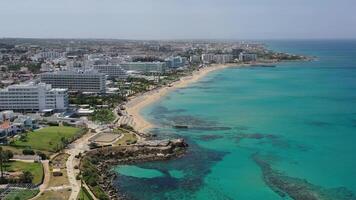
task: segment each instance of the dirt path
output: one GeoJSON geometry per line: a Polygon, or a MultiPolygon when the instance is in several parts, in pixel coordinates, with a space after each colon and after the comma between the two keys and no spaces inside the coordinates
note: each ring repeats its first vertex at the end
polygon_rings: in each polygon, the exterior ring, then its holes
{"type": "Polygon", "coordinates": [[[41,192],[42,192],[48,187],[50,180],[50,172],[51,174],[49,166],[49,160],[44,160],[46,161],[42,161],[44,172],[44,177],[42,185],[39,187],[40,191],[41,192]]]}
{"type": "Polygon", "coordinates": [[[79,165],[79,160],[74,157],[80,153],[83,153],[88,150],[90,150],[88,144],[91,143],[87,140],[99,133],[87,133],[87,134],[70,144],[65,152],[70,155],[66,163],[67,173],[69,182],[72,189],[72,191],[69,200],[76,200],[79,194],[81,187],[80,181],[75,179],[77,178],[76,177],[79,173],[79,169],[74,169],[76,168],[74,167],[79,165]]]}

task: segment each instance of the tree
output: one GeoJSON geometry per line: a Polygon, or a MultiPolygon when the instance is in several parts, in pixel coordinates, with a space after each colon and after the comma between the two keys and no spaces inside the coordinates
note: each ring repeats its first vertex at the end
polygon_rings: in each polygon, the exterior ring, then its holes
{"type": "Polygon", "coordinates": [[[21,135],[19,140],[23,142],[26,142],[27,140],[27,134],[23,134],[21,135]]]}
{"type": "Polygon", "coordinates": [[[1,180],[3,180],[3,165],[7,162],[12,158],[13,158],[13,153],[9,150],[5,150],[4,152],[1,146],[0,148],[0,166],[1,176],[1,180]]]}
{"type": "Polygon", "coordinates": [[[0,161],[1,175],[1,180],[3,180],[3,165],[4,161],[3,160],[3,150],[1,146],[0,148],[0,161]]]}
{"type": "Polygon", "coordinates": [[[36,153],[41,159],[42,160],[46,160],[47,159],[47,155],[44,153],[40,151],[37,151],[36,153]]]}
{"type": "Polygon", "coordinates": [[[23,152],[24,155],[35,155],[35,152],[31,149],[24,149],[23,152]]]}
{"type": "Polygon", "coordinates": [[[34,177],[31,172],[27,171],[23,171],[23,174],[21,175],[21,179],[23,183],[32,183],[32,181],[34,177]]]}

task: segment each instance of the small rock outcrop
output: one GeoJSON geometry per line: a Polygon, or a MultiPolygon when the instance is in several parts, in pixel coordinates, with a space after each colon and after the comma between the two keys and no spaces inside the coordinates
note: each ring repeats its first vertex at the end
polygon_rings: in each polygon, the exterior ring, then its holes
{"type": "Polygon", "coordinates": [[[119,194],[119,191],[113,186],[113,182],[116,178],[117,174],[111,170],[113,166],[123,164],[131,164],[152,161],[156,161],[167,160],[175,158],[182,156],[186,152],[188,145],[183,139],[175,139],[173,140],[149,140],[143,141],[134,145],[128,146],[111,146],[95,149],[90,151],[86,153],[85,157],[91,158],[95,158],[97,160],[97,164],[94,166],[102,173],[100,179],[99,186],[105,191],[107,191],[107,195],[109,195],[110,199],[126,199],[123,195],[119,194]]]}

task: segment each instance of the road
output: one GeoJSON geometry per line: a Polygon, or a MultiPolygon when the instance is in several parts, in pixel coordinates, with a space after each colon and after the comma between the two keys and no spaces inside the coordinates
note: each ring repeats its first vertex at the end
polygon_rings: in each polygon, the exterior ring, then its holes
{"type": "Polygon", "coordinates": [[[69,147],[64,152],[70,155],[66,163],[67,173],[69,182],[72,189],[72,191],[69,200],[76,200],[80,191],[81,187],[80,181],[75,179],[77,175],[78,175],[80,171],[79,169],[75,169],[75,166],[79,166],[79,159],[78,159],[74,157],[80,153],[84,154],[83,153],[86,151],[90,150],[88,146],[90,142],[88,140],[96,135],[101,132],[101,127],[97,126],[96,124],[89,121],[87,123],[89,130],[91,129],[95,130],[95,133],[91,132],[86,134],[82,137],[67,146],[69,147]]]}

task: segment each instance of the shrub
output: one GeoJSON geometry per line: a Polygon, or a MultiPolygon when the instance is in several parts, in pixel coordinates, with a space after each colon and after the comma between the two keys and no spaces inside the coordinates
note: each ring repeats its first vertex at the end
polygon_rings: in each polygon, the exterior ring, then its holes
{"type": "Polygon", "coordinates": [[[32,181],[34,177],[32,173],[28,171],[24,171],[22,175],[21,176],[21,181],[24,183],[32,183],[32,181]]]}
{"type": "Polygon", "coordinates": [[[31,149],[24,149],[23,152],[24,155],[35,155],[35,152],[31,149]]]}
{"type": "Polygon", "coordinates": [[[36,153],[42,160],[46,160],[48,158],[46,154],[40,151],[37,151],[36,153]]]}

